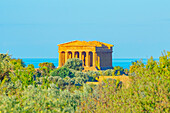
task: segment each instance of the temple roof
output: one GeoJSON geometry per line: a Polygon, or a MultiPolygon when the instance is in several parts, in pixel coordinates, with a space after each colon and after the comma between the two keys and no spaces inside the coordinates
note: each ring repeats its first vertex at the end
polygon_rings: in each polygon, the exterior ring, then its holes
{"type": "Polygon", "coordinates": [[[88,41],[82,41],[77,40],[69,42],[61,44],[57,45],[59,46],[91,46],[98,47],[102,47],[107,46],[110,50],[110,47],[114,47],[113,46],[112,44],[109,44],[97,41],[92,41],[86,42],[88,41]]]}

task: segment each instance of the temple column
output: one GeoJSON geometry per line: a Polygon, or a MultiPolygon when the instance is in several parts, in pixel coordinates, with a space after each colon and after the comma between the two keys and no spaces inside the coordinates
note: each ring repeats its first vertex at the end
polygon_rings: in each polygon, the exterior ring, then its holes
{"type": "Polygon", "coordinates": [[[93,52],[93,67],[97,68],[96,67],[96,52],[93,52]]]}
{"type": "Polygon", "coordinates": [[[82,58],[82,51],[79,51],[79,59],[82,60],[83,65],[82,63],[83,67],[84,66],[84,62],[82,58]]]}
{"type": "Polygon", "coordinates": [[[85,52],[81,52],[81,59],[83,62],[83,66],[85,66],[85,61],[86,63],[85,59],[86,61],[85,56],[85,54],[82,54],[85,52]]]}
{"type": "Polygon", "coordinates": [[[90,67],[89,64],[89,52],[87,50],[86,55],[86,67],[90,67]]]}
{"type": "Polygon", "coordinates": [[[83,52],[79,51],[79,59],[82,60],[82,53],[83,52]]]}
{"type": "Polygon", "coordinates": [[[66,50],[65,52],[65,64],[67,62],[68,56],[68,52],[66,50]]]}
{"type": "Polygon", "coordinates": [[[72,58],[75,58],[75,51],[73,51],[72,54],[72,58]]]}
{"type": "Polygon", "coordinates": [[[59,67],[62,67],[62,63],[61,52],[59,52],[59,67]]]}

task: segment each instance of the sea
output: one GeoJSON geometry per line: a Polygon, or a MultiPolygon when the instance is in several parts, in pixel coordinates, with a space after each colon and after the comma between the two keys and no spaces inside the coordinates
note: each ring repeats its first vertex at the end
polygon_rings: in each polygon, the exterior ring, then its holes
{"type": "MultiPolygon", "coordinates": [[[[124,68],[125,70],[125,68],[129,69],[129,67],[133,64],[131,63],[139,60],[142,60],[143,63],[146,64],[148,59],[144,58],[146,59],[136,58],[114,58],[116,59],[112,59],[112,64],[113,68],[115,66],[119,66],[124,68]]],[[[52,63],[56,66],[54,67],[58,67],[58,58],[22,58],[23,61],[26,65],[27,67],[29,64],[33,64],[35,68],[39,68],[39,63],[48,62],[52,63]]],[[[160,59],[153,59],[157,61],[160,59]]]]}

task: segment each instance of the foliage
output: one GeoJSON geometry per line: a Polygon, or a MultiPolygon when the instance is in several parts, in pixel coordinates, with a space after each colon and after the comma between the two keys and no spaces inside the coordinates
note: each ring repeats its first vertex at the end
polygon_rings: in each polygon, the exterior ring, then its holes
{"type": "Polygon", "coordinates": [[[24,68],[20,70],[15,70],[13,74],[12,72],[10,75],[10,78],[12,82],[17,82],[15,81],[20,80],[22,84],[22,85],[28,87],[26,86],[35,84],[34,78],[35,80],[34,75],[34,73],[32,72],[27,71],[27,70],[28,69],[24,68]]]}
{"type": "Polygon", "coordinates": [[[67,84],[68,85],[74,85],[75,83],[75,78],[71,78],[68,76],[67,75],[64,79],[64,80],[67,84]]]}
{"type": "Polygon", "coordinates": [[[115,72],[116,71],[112,69],[108,69],[104,71],[102,71],[102,75],[105,76],[114,76],[115,72]]]}
{"type": "Polygon", "coordinates": [[[27,67],[27,71],[30,73],[34,73],[33,74],[35,73],[35,69],[33,64],[29,64],[27,67]]]}
{"type": "Polygon", "coordinates": [[[22,59],[11,59],[10,62],[11,62],[13,66],[12,65],[12,70],[16,70],[20,69],[20,66],[22,68],[26,66],[23,61],[22,59]]]}
{"type": "Polygon", "coordinates": [[[151,57],[145,66],[142,61],[138,61],[133,63],[129,71],[121,68],[117,67],[112,70],[101,71],[93,72],[89,72],[85,73],[64,67],[59,68],[54,70],[49,74],[52,76],[37,76],[37,73],[33,65],[29,65],[26,67],[14,63],[10,63],[10,56],[7,55],[0,58],[0,70],[1,75],[6,71],[10,78],[7,82],[6,76],[0,83],[0,111],[7,112],[101,112],[105,113],[110,112],[168,112],[170,111],[170,71],[170,51],[166,55],[165,53],[160,57],[158,62],[151,57]],[[129,76],[132,80],[128,88],[124,86],[124,85],[121,81],[112,79],[105,79],[101,84],[97,85],[92,85],[84,84],[90,77],[94,78],[103,74],[110,75],[115,75],[115,70],[118,70],[119,73],[124,72],[129,74],[129,76]],[[10,70],[12,66],[14,66],[14,70],[10,70]],[[35,80],[34,75],[36,75],[36,79],[35,80]]]}
{"type": "MultiPolygon", "coordinates": [[[[126,74],[124,69],[122,68],[124,67],[116,66],[112,69],[114,70],[114,74],[115,76],[120,75],[126,74]]],[[[127,71],[127,70],[126,69],[126,71],[127,71]]]]}
{"type": "Polygon", "coordinates": [[[98,81],[95,79],[102,75],[100,73],[99,71],[89,71],[85,73],[89,76],[89,80],[87,81],[96,82],[98,81]]]}
{"type": "Polygon", "coordinates": [[[130,66],[130,68],[129,72],[132,74],[135,74],[133,73],[137,70],[136,69],[142,68],[143,69],[145,65],[144,64],[141,60],[140,61],[132,62],[132,66],[130,66]]]}
{"type": "Polygon", "coordinates": [[[13,59],[11,60],[12,66],[12,73],[10,73],[10,78],[11,82],[15,83],[15,82],[19,80],[21,82],[22,86],[27,87],[29,85],[35,85],[35,81],[34,80],[36,79],[35,74],[35,70],[34,65],[30,64],[30,65],[27,66],[29,67],[25,67],[25,65],[22,60],[23,59],[19,59],[15,60],[17,59],[13,59]]]}
{"type": "Polygon", "coordinates": [[[72,77],[70,78],[74,77],[74,75],[70,70],[69,68],[65,67],[60,67],[62,68],[58,68],[54,70],[49,74],[52,76],[61,76],[59,77],[63,78],[67,76],[72,77]]]}
{"type": "Polygon", "coordinates": [[[44,67],[44,66],[49,68],[50,69],[54,69],[55,67],[53,63],[45,62],[43,63],[39,63],[39,67],[41,68],[44,67]]]}
{"type": "Polygon", "coordinates": [[[108,69],[104,71],[102,71],[102,75],[107,76],[115,76],[124,75],[122,74],[127,75],[128,75],[129,72],[128,69],[123,69],[123,67],[117,66],[116,66],[112,69],[108,69]]]}
{"type": "MultiPolygon", "coordinates": [[[[84,88],[84,93],[75,90],[72,94],[70,91],[66,90],[63,91],[58,89],[54,83],[50,84],[48,88],[42,88],[38,86],[36,87],[32,85],[30,85],[26,88],[22,88],[22,84],[21,84],[18,82],[14,83],[10,83],[3,85],[7,92],[1,92],[0,99],[0,111],[7,112],[75,112],[78,105],[80,105],[80,101],[88,92],[85,91],[89,88],[84,88]]],[[[85,87],[87,86],[82,86],[85,87]]]]}
{"type": "Polygon", "coordinates": [[[53,63],[45,62],[43,63],[39,63],[39,71],[38,69],[37,73],[41,73],[41,76],[49,76],[49,74],[53,69],[54,71],[55,67],[53,63]]]}
{"type": "Polygon", "coordinates": [[[10,61],[11,57],[7,54],[0,54],[0,80],[2,81],[5,77],[8,78],[9,76],[10,71],[11,67],[10,61]]]}
{"type": "Polygon", "coordinates": [[[81,79],[85,82],[89,80],[89,78],[87,74],[79,71],[78,70],[75,74],[75,77],[78,77],[83,78],[81,79]]]}
{"type": "Polygon", "coordinates": [[[78,58],[71,58],[73,59],[68,59],[66,63],[64,64],[64,68],[65,67],[79,71],[82,71],[84,69],[82,60],[81,60],[78,58]]]}
{"type": "Polygon", "coordinates": [[[118,83],[117,85],[109,83],[110,82],[105,82],[105,86],[100,87],[91,94],[89,94],[88,98],[84,99],[84,100],[81,104],[79,111],[82,112],[166,112],[168,113],[170,109],[170,97],[169,99],[170,93],[170,62],[170,53],[162,55],[159,59],[159,62],[154,61],[152,57],[149,60],[148,58],[148,62],[145,66],[141,61],[134,62],[130,68],[130,73],[129,73],[132,80],[131,85],[127,88],[128,87],[124,87],[123,83],[121,88],[117,87],[118,83]]]}

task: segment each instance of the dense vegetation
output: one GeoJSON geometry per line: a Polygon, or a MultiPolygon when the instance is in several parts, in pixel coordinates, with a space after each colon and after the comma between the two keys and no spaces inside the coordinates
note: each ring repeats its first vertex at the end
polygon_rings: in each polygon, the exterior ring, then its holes
{"type": "Polygon", "coordinates": [[[43,63],[39,64],[39,69],[35,69],[33,65],[29,65],[26,67],[21,59],[13,59],[7,54],[0,54],[0,111],[5,112],[72,112],[170,112],[170,52],[168,52],[160,57],[158,62],[154,61],[152,57],[149,59],[146,65],[141,62],[142,61],[133,62],[129,69],[124,69],[118,66],[110,70],[102,71],[96,71],[82,72],[83,68],[81,60],[77,59],[72,59],[68,60],[64,66],[60,68],[56,69],[52,63],[43,63]],[[101,84],[97,85],[92,85],[84,84],[88,81],[97,81],[97,76],[118,76],[123,74],[129,76],[132,80],[129,87],[125,87],[123,83],[117,80],[109,79],[104,80],[101,84]]]}

